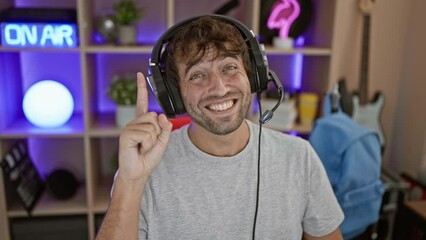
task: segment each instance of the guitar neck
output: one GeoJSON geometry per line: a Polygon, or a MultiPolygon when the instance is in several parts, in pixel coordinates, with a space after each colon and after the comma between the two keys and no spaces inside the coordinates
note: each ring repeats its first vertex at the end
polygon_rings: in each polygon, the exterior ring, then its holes
{"type": "Polygon", "coordinates": [[[363,24],[362,45],[361,58],[360,71],[359,92],[360,104],[364,105],[368,103],[368,70],[369,62],[368,64],[369,56],[369,43],[370,21],[370,14],[364,14],[363,24]]]}

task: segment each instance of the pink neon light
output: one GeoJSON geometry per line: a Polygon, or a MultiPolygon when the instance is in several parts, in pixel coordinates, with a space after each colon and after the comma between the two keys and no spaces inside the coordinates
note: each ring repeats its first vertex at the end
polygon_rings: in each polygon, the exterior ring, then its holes
{"type": "Polygon", "coordinates": [[[270,29],[280,29],[279,36],[282,40],[288,38],[289,29],[294,20],[299,16],[300,12],[300,8],[299,3],[295,0],[281,0],[272,6],[272,10],[270,15],[268,19],[267,26],[270,29]]]}

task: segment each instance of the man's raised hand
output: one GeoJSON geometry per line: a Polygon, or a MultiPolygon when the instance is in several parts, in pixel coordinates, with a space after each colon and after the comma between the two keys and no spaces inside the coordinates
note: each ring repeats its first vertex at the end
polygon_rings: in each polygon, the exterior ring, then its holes
{"type": "Polygon", "coordinates": [[[119,176],[121,179],[131,181],[146,180],[160,161],[167,146],[172,126],[164,114],[159,115],[154,112],[148,112],[148,93],[146,81],[144,75],[140,71],[137,75],[138,94],[137,97],[137,117],[125,126],[120,136],[119,151],[119,176]]]}

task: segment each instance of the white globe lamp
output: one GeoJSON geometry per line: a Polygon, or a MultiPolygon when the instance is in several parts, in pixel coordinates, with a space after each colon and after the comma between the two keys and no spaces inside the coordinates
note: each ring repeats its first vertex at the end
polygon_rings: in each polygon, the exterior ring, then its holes
{"type": "Polygon", "coordinates": [[[42,80],[32,85],[25,94],[23,101],[23,110],[25,115],[29,122],[38,127],[43,128],[55,128],[63,125],[71,118],[74,108],[74,103],[73,98],[69,90],[65,86],[58,82],[51,80],[42,80]]]}

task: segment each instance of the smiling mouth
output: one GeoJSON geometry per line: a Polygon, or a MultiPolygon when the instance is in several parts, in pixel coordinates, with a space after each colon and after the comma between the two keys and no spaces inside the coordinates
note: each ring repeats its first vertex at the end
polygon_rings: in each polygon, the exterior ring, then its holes
{"type": "Polygon", "coordinates": [[[206,106],[207,109],[218,112],[227,110],[231,108],[235,103],[235,100],[230,100],[225,102],[212,104],[206,106]]]}

